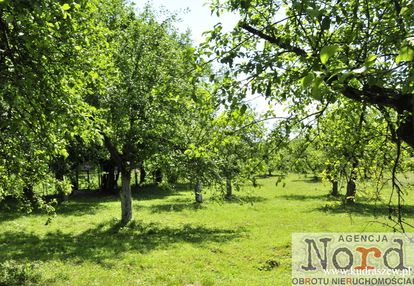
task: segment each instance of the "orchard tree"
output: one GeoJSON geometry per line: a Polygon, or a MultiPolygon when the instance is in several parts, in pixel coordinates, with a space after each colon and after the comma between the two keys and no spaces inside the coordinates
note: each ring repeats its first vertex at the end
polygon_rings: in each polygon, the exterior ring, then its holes
{"type": "Polygon", "coordinates": [[[239,184],[234,184],[236,179],[241,183],[246,179],[254,180],[254,176],[262,170],[263,164],[263,160],[260,145],[264,137],[264,133],[265,129],[262,123],[256,123],[257,119],[253,110],[244,109],[227,112],[222,112],[214,121],[214,131],[211,144],[216,151],[214,157],[219,170],[220,176],[225,180],[226,190],[226,198],[231,199],[233,195],[233,184],[238,188],[239,184]]]}
{"type": "Polygon", "coordinates": [[[250,84],[244,85],[244,93],[250,90],[281,101],[289,100],[293,111],[303,111],[307,105],[333,102],[347,98],[360,104],[374,106],[380,110],[384,118],[396,118],[388,123],[395,128],[394,141],[401,140],[414,148],[413,100],[414,80],[413,62],[414,54],[413,41],[414,19],[411,15],[414,5],[411,1],[363,1],[353,0],[336,2],[308,0],[302,1],[271,1],[253,0],[227,1],[213,0],[211,4],[212,11],[218,15],[225,11],[231,11],[240,16],[240,21],[231,33],[223,33],[220,23],[212,30],[205,44],[206,49],[214,52],[220,60],[233,68],[232,77],[245,74],[242,80],[247,79],[250,84]]]}
{"type": "Polygon", "coordinates": [[[219,176],[216,163],[213,155],[217,150],[211,147],[211,143],[213,139],[214,123],[220,103],[208,84],[204,81],[200,81],[195,87],[193,95],[193,101],[190,102],[185,114],[183,114],[185,119],[178,125],[176,130],[181,136],[181,145],[184,149],[177,158],[177,162],[185,172],[185,177],[194,187],[195,202],[199,203],[203,202],[202,190],[204,185],[213,185],[219,180],[219,176]]]}
{"type": "Polygon", "coordinates": [[[233,194],[233,186],[237,187],[247,180],[253,180],[255,175],[261,171],[262,163],[262,154],[260,148],[260,144],[264,135],[264,128],[263,124],[257,124],[257,120],[254,112],[248,107],[231,111],[219,111],[221,108],[221,102],[217,105],[218,98],[216,94],[207,92],[203,92],[198,95],[198,112],[192,117],[191,124],[186,126],[187,130],[187,149],[184,153],[186,156],[186,168],[189,175],[189,179],[194,183],[195,197],[197,202],[202,202],[202,197],[201,193],[203,184],[222,189],[225,185],[226,193],[226,198],[231,198],[233,194]]]}
{"type": "MultiPolygon", "coordinates": [[[[361,106],[353,102],[349,102],[344,106],[340,106],[333,104],[326,113],[318,122],[317,128],[313,130],[318,138],[315,142],[316,147],[325,154],[326,159],[325,161],[326,167],[324,174],[327,179],[332,182],[333,186],[332,193],[337,195],[338,181],[345,177],[346,185],[346,203],[353,203],[354,201],[357,189],[356,184],[358,180],[361,184],[369,178],[374,185],[377,193],[384,187],[391,178],[396,159],[393,152],[395,147],[390,139],[387,122],[378,110],[365,106],[361,106]]],[[[402,163],[398,167],[398,172],[403,172],[404,161],[409,157],[406,151],[402,151],[399,160],[402,163]]]]}
{"type": "MultiPolygon", "coordinates": [[[[361,1],[357,0],[333,1],[306,0],[302,1],[224,0],[211,0],[211,10],[219,16],[226,11],[233,12],[241,20],[231,32],[224,33],[221,24],[217,24],[209,34],[204,45],[207,55],[213,55],[233,69],[228,78],[238,79],[239,83],[226,87],[228,95],[237,93],[240,98],[249,93],[258,93],[289,106],[289,112],[306,116],[316,109],[321,114],[326,110],[326,106],[335,102],[344,102],[348,99],[361,106],[376,108],[387,123],[388,141],[395,142],[394,154],[397,165],[405,143],[414,148],[414,71],[413,67],[414,51],[414,19],[410,13],[414,8],[413,1],[361,1]]],[[[396,165],[393,169],[393,187],[400,197],[402,191],[395,175],[396,165]]]]}
{"type": "Polygon", "coordinates": [[[163,146],[174,145],[175,126],[180,122],[181,110],[185,109],[187,101],[191,98],[192,86],[191,72],[194,61],[194,50],[191,46],[187,36],[177,33],[173,26],[173,18],[168,18],[161,22],[155,21],[156,15],[147,7],[142,13],[136,14],[132,11],[118,17],[113,17],[117,22],[110,24],[117,29],[114,41],[117,48],[115,59],[115,63],[119,71],[119,80],[112,86],[110,91],[99,96],[99,105],[104,111],[104,117],[108,123],[108,128],[103,133],[105,145],[121,174],[122,185],[121,194],[122,223],[126,223],[132,219],[131,172],[134,168],[142,166],[143,162],[153,155],[163,151],[163,146]]]}
{"type": "Polygon", "coordinates": [[[66,149],[67,143],[76,136],[82,136],[86,141],[96,137],[101,121],[97,118],[97,109],[85,103],[84,99],[101,87],[104,80],[103,76],[108,75],[111,68],[111,55],[106,36],[109,31],[96,15],[96,11],[102,6],[104,1],[77,1],[76,3],[46,0],[32,1],[0,1],[0,139],[0,193],[18,194],[22,187],[26,193],[32,192],[33,186],[48,175],[48,164],[55,158],[68,156],[66,149]]]}

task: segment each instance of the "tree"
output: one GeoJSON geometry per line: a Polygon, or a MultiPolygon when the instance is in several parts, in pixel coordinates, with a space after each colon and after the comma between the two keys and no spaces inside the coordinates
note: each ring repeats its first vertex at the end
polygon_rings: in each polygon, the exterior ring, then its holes
{"type": "MultiPolygon", "coordinates": [[[[216,25],[209,35],[204,45],[207,55],[213,54],[223,63],[231,67],[233,71],[227,74],[229,78],[238,79],[239,83],[230,85],[225,87],[228,94],[237,94],[241,97],[249,93],[258,93],[288,106],[291,113],[305,117],[317,111],[319,115],[323,114],[327,106],[335,102],[347,104],[350,100],[361,106],[367,105],[367,109],[377,109],[380,113],[381,118],[387,122],[387,142],[394,142],[395,165],[392,169],[392,185],[401,202],[402,189],[396,175],[404,144],[414,147],[414,71],[413,67],[414,53],[414,44],[412,35],[414,20],[409,11],[413,10],[414,4],[410,1],[370,1],[350,0],[337,2],[312,0],[299,1],[225,0],[210,0],[212,11],[218,15],[225,11],[230,11],[241,17],[238,24],[230,33],[223,33],[221,24],[216,25]]],[[[400,214],[397,222],[402,223],[400,214]]],[[[350,183],[350,191],[354,188],[350,183]]],[[[355,168],[360,164],[355,162],[355,168]]]]}
{"type": "Polygon", "coordinates": [[[96,136],[100,121],[96,116],[97,110],[83,101],[86,97],[102,87],[103,78],[94,71],[98,69],[105,75],[110,68],[107,63],[111,62],[105,34],[109,31],[96,16],[95,12],[103,1],[78,1],[70,4],[47,0],[31,1],[12,1],[6,0],[0,2],[0,133],[0,193],[7,193],[17,195],[22,188],[26,190],[30,189],[48,174],[48,165],[54,158],[67,156],[66,145],[77,135],[89,141],[96,136]]]}
{"type": "MultiPolygon", "coordinates": [[[[361,183],[370,179],[373,183],[375,189],[378,194],[383,187],[391,177],[386,174],[391,174],[395,164],[394,147],[390,139],[387,130],[388,126],[386,121],[378,110],[368,108],[351,101],[345,106],[339,106],[333,103],[326,113],[318,122],[318,126],[313,131],[319,137],[315,142],[318,149],[322,150],[326,157],[324,175],[333,183],[333,193],[341,178],[345,178],[347,187],[346,200],[347,203],[353,203],[357,191],[356,184],[357,179],[361,183]]],[[[403,151],[399,160],[402,164],[398,167],[400,172],[404,172],[404,161],[408,158],[407,153],[403,151]]]]}
{"type": "Polygon", "coordinates": [[[245,180],[249,179],[253,180],[255,175],[261,170],[262,160],[259,147],[264,135],[264,125],[257,123],[256,114],[249,107],[234,110],[222,111],[222,103],[218,99],[217,94],[205,91],[198,93],[196,108],[197,112],[192,117],[191,124],[186,125],[187,143],[187,149],[184,153],[187,157],[183,160],[186,164],[185,168],[190,176],[189,180],[194,183],[196,202],[202,202],[201,189],[202,184],[226,189],[226,198],[231,198],[233,194],[233,187],[241,185],[245,180]]]}
{"type": "Polygon", "coordinates": [[[237,178],[241,183],[247,179],[253,180],[255,175],[261,171],[263,163],[261,156],[260,144],[263,140],[265,128],[262,123],[256,123],[256,115],[253,110],[248,108],[229,112],[224,112],[215,118],[215,129],[212,138],[212,145],[216,149],[215,156],[220,176],[225,180],[226,190],[226,198],[231,199],[233,195],[233,186],[237,178]]]}
{"type": "Polygon", "coordinates": [[[258,0],[222,1],[216,0],[211,2],[212,11],[219,15],[225,9],[240,15],[240,22],[231,33],[223,34],[221,25],[217,25],[205,42],[205,47],[214,52],[222,62],[234,67],[232,76],[247,74],[246,80],[250,83],[243,89],[261,93],[280,101],[289,99],[293,111],[303,111],[304,107],[314,103],[330,103],[347,98],[362,105],[366,104],[379,109],[384,118],[395,118],[389,114],[397,114],[397,120],[388,123],[395,126],[393,141],[401,140],[414,148],[413,115],[414,72],[413,68],[414,44],[411,32],[414,26],[414,20],[409,12],[413,9],[413,3],[406,1],[365,1],[353,0],[336,2],[308,0],[302,1],[266,1],[258,0]]]}
{"type": "Polygon", "coordinates": [[[111,23],[117,33],[114,38],[117,49],[115,57],[115,64],[119,72],[119,80],[114,83],[109,92],[100,95],[98,104],[104,111],[104,117],[110,128],[103,131],[105,145],[121,173],[122,186],[121,193],[122,224],[128,223],[132,218],[132,202],[130,181],[132,169],[141,167],[145,161],[155,154],[162,153],[164,148],[174,145],[175,126],[181,121],[181,114],[191,96],[192,88],[191,72],[194,61],[194,50],[191,46],[187,36],[177,33],[173,26],[173,19],[169,18],[162,22],[156,22],[154,13],[148,8],[142,13],[137,15],[132,11],[116,18],[119,22],[111,23]]]}

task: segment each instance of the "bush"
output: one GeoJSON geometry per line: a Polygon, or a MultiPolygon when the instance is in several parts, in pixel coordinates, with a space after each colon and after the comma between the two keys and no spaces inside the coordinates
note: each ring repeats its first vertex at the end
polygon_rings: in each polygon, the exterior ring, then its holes
{"type": "Polygon", "coordinates": [[[0,286],[19,286],[38,285],[40,280],[40,275],[36,269],[36,265],[32,263],[20,263],[14,260],[11,260],[0,263],[0,286]]]}

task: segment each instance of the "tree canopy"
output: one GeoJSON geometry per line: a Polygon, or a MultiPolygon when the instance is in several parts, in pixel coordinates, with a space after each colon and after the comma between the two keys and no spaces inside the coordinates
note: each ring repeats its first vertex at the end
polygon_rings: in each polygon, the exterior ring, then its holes
{"type": "Polygon", "coordinates": [[[414,4],[409,1],[361,1],[357,0],[343,1],[264,1],[260,0],[238,1],[217,1],[211,1],[211,8],[218,16],[224,11],[231,11],[239,15],[240,21],[232,32],[222,33],[222,26],[218,24],[208,37],[205,46],[224,62],[233,68],[230,77],[244,75],[244,92],[260,93],[279,101],[289,101],[292,111],[302,111],[305,107],[313,104],[319,106],[347,98],[380,110],[384,118],[388,119],[393,140],[402,140],[414,148],[413,117],[413,97],[414,83],[413,78],[414,40],[413,35],[414,21],[410,13],[414,4]]]}

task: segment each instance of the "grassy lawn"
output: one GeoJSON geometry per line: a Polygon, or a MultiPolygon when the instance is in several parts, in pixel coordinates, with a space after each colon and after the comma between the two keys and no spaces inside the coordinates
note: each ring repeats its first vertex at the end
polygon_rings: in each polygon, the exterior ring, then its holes
{"type": "MultiPolygon", "coordinates": [[[[329,186],[321,183],[314,183],[301,176],[293,175],[288,177],[285,188],[282,184],[275,186],[276,177],[260,180],[261,188],[248,188],[241,192],[236,192],[236,199],[231,202],[214,199],[217,194],[207,192],[205,202],[200,207],[194,204],[192,191],[184,187],[171,191],[148,188],[134,193],[134,222],[120,230],[117,226],[117,220],[120,215],[120,204],[117,197],[105,196],[96,197],[92,196],[75,197],[60,207],[56,218],[46,226],[47,216],[38,214],[26,216],[1,212],[0,227],[0,261],[11,260],[34,262],[41,275],[42,284],[49,285],[290,285],[290,246],[291,234],[295,232],[388,232],[393,230],[380,223],[388,223],[386,207],[363,200],[351,208],[345,208],[327,197],[329,186]]],[[[407,209],[408,222],[413,222],[414,207],[412,203],[407,209]]],[[[414,196],[410,193],[406,200],[414,203],[414,196]]]]}

